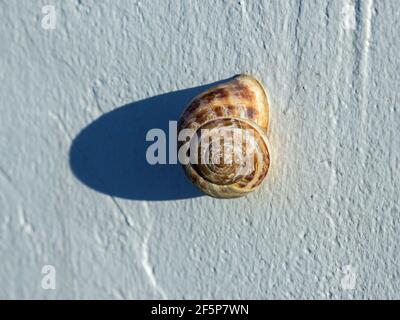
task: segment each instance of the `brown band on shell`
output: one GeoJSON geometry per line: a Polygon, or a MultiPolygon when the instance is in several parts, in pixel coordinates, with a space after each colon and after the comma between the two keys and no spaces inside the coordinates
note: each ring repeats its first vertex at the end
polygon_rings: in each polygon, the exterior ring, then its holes
{"type": "Polygon", "coordinates": [[[201,100],[204,100],[210,102],[215,99],[218,98],[218,99],[222,99],[226,98],[229,94],[228,90],[226,88],[220,87],[218,87],[214,89],[211,89],[205,93],[200,95],[198,98],[201,100]]]}
{"type": "Polygon", "coordinates": [[[255,95],[253,91],[248,87],[250,86],[245,85],[241,82],[238,80],[236,80],[235,85],[236,91],[236,95],[245,100],[249,101],[250,103],[255,101],[255,95]]]}

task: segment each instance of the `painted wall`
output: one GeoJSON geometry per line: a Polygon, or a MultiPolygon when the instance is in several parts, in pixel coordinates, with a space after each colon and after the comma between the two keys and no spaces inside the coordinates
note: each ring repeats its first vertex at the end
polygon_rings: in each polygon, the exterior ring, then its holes
{"type": "Polygon", "coordinates": [[[395,0],[281,1],[178,1],[11,0],[0,2],[0,298],[227,298],[400,298],[399,257],[400,75],[399,3],[395,0]],[[145,133],[152,128],[168,128],[168,120],[176,120],[186,103],[207,85],[244,72],[256,75],[267,86],[271,105],[271,143],[273,147],[271,170],[261,189],[245,198],[233,200],[218,200],[203,196],[186,180],[180,167],[172,165],[150,167],[145,161],[145,133]]]}

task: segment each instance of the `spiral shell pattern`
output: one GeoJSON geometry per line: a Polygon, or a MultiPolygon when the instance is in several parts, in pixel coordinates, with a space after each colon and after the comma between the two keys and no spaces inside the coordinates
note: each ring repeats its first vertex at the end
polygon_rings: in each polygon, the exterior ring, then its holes
{"type": "MultiPolygon", "coordinates": [[[[233,198],[242,196],[256,189],[264,179],[269,169],[270,163],[270,148],[266,133],[268,129],[269,113],[269,107],[266,93],[261,83],[251,76],[247,75],[239,75],[228,82],[214,87],[194,98],[183,113],[178,124],[178,131],[185,129],[190,129],[194,132],[189,141],[190,148],[188,152],[191,158],[196,160],[183,165],[186,175],[200,190],[211,196],[219,198],[233,198]]],[[[177,141],[180,146],[184,143],[177,141]]]]}

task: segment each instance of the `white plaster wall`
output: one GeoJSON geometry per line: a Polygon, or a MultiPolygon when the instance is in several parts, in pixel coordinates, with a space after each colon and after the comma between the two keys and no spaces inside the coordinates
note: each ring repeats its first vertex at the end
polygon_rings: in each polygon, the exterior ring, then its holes
{"type": "Polygon", "coordinates": [[[216,1],[184,0],[133,1],[55,0],[1,0],[0,8],[0,298],[256,298],[400,298],[399,252],[400,76],[399,0],[355,0],[216,1]],[[268,89],[271,102],[271,142],[274,151],[269,176],[260,190],[240,200],[217,200],[201,195],[189,184],[178,166],[149,167],[144,161],[146,146],[145,131],[153,127],[167,128],[169,120],[175,120],[190,97],[205,88],[198,87],[245,72],[252,73],[262,80],[268,89]],[[43,265],[53,265],[56,271],[56,290],[44,290],[41,285],[43,265]],[[42,29],[42,6],[55,5],[57,21],[55,30],[42,29]]]}

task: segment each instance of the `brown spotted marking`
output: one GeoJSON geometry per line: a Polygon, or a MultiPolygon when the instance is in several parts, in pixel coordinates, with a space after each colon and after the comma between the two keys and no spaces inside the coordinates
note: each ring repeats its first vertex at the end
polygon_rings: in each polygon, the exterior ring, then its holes
{"type": "Polygon", "coordinates": [[[216,112],[217,117],[221,117],[224,116],[224,112],[223,107],[219,106],[217,106],[214,108],[215,114],[216,112]]]}
{"type": "Polygon", "coordinates": [[[255,101],[255,95],[253,91],[248,87],[250,86],[245,85],[239,81],[237,81],[236,86],[235,86],[237,91],[236,94],[239,97],[252,103],[255,101]]]}
{"type": "Polygon", "coordinates": [[[246,108],[246,113],[249,118],[249,119],[254,120],[256,119],[258,115],[258,110],[251,106],[246,108]]]}
{"type": "Polygon", "coordinates": [[[188,107],[185,111],[184,113],[186,114],[191,113],[197,109],[200,105],[200,101],[197,99],[195,99],[188,107]]]}
{"type": "Polygon", "coordinates": [[[213,90],[208,92],[207,92],[199,97],[200,100],[206,100],[208,103],[215,99],[215,98],[222,99],[226,98],[229,94],[229,92],[224,88],[217,88],[213,90]]]}
{"type": "Polygon", "coordinates": [[[198,113],[195,114],[195,121],[199,123],[203,123],[207,118],[209,113],[209,109],[208,111],[207,108],[203,108],[205,109],[201,109],[198,113]]]}

